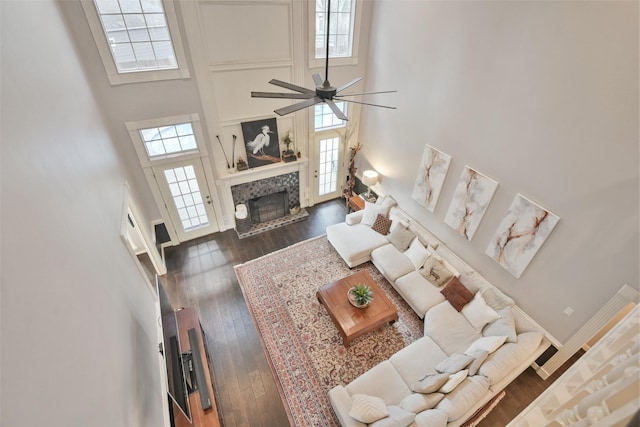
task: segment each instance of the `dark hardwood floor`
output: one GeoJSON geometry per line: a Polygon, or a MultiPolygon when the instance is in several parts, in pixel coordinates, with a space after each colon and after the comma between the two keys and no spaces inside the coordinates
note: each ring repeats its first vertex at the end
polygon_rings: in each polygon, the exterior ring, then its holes
{"type": "MultiPolygon", "coordinates": [[[[279,393],[235,275],[234,266],[312,237],[324,234],[326,226],[344,220],[346,208],[343,200],[339,199],[308,208],[309,219],[241,240],[233,229],[187,242],[175,247],[167,248],[165,252],[168,274],[160,278],[175,307],[196,306],[207,340],[207,344],[215,377],[216,401],[224,426],[287,426],[288,420],[279,393]]],[[[485,420],[479,426],[484,427],[504,426],[544,390],[552,382],[543,380],[530,368],[507,388],[507,395],[485,420]]]]}

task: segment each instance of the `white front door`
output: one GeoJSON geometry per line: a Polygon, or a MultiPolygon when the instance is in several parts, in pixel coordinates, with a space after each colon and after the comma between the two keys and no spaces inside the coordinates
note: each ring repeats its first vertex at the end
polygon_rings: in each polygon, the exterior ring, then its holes
{"type": "Polygon", "coordinates": [[[154,165],[152,168],[154,176],[166,207],[173,227],[180,242],[210,234],[219,231],[214,211],[210,192],[201,158],[192,158],[192,159],[173,162],[160,165],[154,165]]]}
{"type": "Polygon", "coordinates": [[[321,202],[339,197],[342,191],[342,178],[341,167],[342,161],[341,157],[342,151],[342,137],[338,134],[334,133],[326,136],[317,135],[316,138],[315,148],[314,185],[315,192],[314,197],[314,202],[321,202]]]}

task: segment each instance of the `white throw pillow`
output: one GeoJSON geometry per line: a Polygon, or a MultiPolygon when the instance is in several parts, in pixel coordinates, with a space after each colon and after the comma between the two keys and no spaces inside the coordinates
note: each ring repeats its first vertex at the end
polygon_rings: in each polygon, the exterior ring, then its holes
{"type": "Polygon", "coordinates": [[[452,392],[458,385],[464,381],[468,374],[468,370],[462,370],[449,376],[449,380],[438,390],[440,393],[444,393],[446,394],[452,392]]]}
{"type": "Polygon", "coordinates": [[[349,413],[350,416],[356,420],[367,424],[372,423],[389,415],[387,407],[383,399],[378,397],[361,394],[355,394],[352,398],[352,407],[349,413]]]}
{"type": "Polygon", "coordinates": [[[500,315],[500,318],[492,322],[485,326],[482,332],[483,336],[502,336],[506,334],[507,338],[506,342],[517,343],[517,335],[515,321],[512,311],[512,308],[509,306],[496,312],[500,315]]]}
{"type": "Polygon", "coordinates": [[[423,394],[421,393],[414,393],[404,398],[400,403],[400,407],[405,410],[416,414],[424,410],[433,408],[444,398],[444,394],[440,393],[423,394]]]}
{"type": "Polygon", "coordinates": [[[474,341],[471,345],[464,353],[466,354],[470,354],[481,351],[486,351],[490,354],[499,348],[506,340],[507,336],[490,336],[478,338],[475,342],[474,341]]]}
{"type": "Polygon", "coordinates": [[[365,201],[365,206],[363,215],[360,223],[364,225],[372,226],[376,220],[378,214],[382,214],[383,216],[387,217],[391,206],[380,205],[376,205],[372,203],[365,201]]]}
{"type": "Polygon", "coordinates": [[[481,331],[486,325],[500,318],[499,314],[485,302],[481,292],[476,292],[474,298],[462,308],[461,312],[465,317],[474,327],[477,331],[481,331]]]}
{"type": "Polygon", "coordinates": [[[411,424],[412,424],[416,416],[416,414],[405,410],[398,406],[391,405],[387,407],[389,415],[369,425],[369,427],[406,427],[411,424]]]}
{"type": "Polygon", "coordinates": [[[419,239],[413,239],[409,247],[404,253],[411,261],[414,266],[416,270],[420,269],[429,255],[429,250],[423,246],[419,239]]]}

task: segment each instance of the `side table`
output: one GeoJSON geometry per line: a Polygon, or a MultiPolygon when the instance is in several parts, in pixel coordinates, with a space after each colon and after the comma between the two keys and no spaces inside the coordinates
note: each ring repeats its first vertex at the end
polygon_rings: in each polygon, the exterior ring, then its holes
{"type": "Polygon", "coordinates": [[[363,199],[359,196],[355,195],[350,197],[347,201],[347,213],[350,213],[352,209],[354,212],[357,211],[364,209],[365,204],[363,199]]]}

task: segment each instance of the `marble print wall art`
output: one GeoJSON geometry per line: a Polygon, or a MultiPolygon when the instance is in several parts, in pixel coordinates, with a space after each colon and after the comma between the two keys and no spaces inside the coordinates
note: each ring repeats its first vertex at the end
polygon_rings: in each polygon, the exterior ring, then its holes
{"type": "Polygon", "coordinates": [[[426,144],[423,154],[412,194],[412,198],[420,203],[432,212],[434,211],[451,161],[452,157],[426,144]]]}
{"type": "Polygon", "coordinates": [[[472,239],[481,220],[496,190],[498,183],[492,179],[469,167],[465,166],[457,186],[447,214],[445,218],[445,222],[468,240],[472,239]]]}
{"type": "Polygon", "coordinates": [[[490,243],[486,251],[487,254],[515,276],[518,279],[559,221],[559,217],[521,195],[519,193],[514,199],[507,214],[499,226],[495,237],[490,243]]]}

